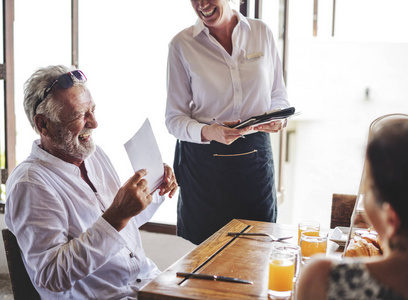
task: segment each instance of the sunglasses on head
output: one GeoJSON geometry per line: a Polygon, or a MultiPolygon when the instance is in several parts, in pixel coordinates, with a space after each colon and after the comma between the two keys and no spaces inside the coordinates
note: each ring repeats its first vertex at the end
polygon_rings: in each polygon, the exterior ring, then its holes
{"type": "Polygon", "coordinates": [[[61,75],[56,79],[45,89],[43,97],[35,104],[34,111],[34,115],[36,112],[36,110],[40,103],[42,103],[46,98],[49,94],[55,85],[58,83],[61,88],[66,89],[70,88],[74,85],[74,81],[75,79],[80,82],[85,82],[87,79],[85,75],[82,71],[78,70],[75,70],[61,75]]]}

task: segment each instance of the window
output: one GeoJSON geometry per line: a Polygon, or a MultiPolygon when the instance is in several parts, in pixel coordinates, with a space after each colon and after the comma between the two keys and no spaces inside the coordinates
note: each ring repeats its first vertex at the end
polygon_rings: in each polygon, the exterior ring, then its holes
{"type": "MultiPolygon", "coordinates": [[[[287,78],[288,93],[292,105],[303,113],[290,122],[288,161],[285,165],[284,179],[287,197],[280,209],[279,222],[292,223],[311,216],[323,224],[328,224],[332,192],[356,194],[360,180],[369,123],[380,115],[396,112],[406,113],[408,71],[408,36],[405,32],[408,22],[404,15],[408,5],[405,0],[390,0],[386,3],[381,0],[342,1],[322,0],[292,0],[289,6],[289,27],[287,78]],[[314,6],[317,1],[317,35],[313,36],[314,6]],[[332,37],[333,13],[335,3],[335,29],[332,37]]],[[[123,182],[133,173],[123,145],[141,125],[146,117],[150,119],[165,162],[172,166],[175,141],[164,126],[164,114],[166,99],[166,68],[168,43],[177,32],[195,23],[196,17],[188,0],[148,1],[121,0],[114,2],[88,0],[79,2],[79,67],[87,74],[89,87],[96,103],[99,126],[94,135],[95,141],[103,147],[116,167],[123,182]]],[[[33,139],[39,138],[29,126],[22,104],[24,82],[38,67],[53,64],[71,65],[71,0],[15,0],[14,43],[15,81],[16,147],[17,164],[29,155],[33,139]]],[[[282,44],[282,0],[259,0],[262,18],[271,28],[278,43],[282,44]]],[[[177,199],[167,200],[155,217],[154,221],[174,224],[177,199]]],[[[0,139],[0,154],[5,150],[5,134],[0,139]]],[[[255,15],[255,1],[251,0],[249,13],[255,15]]],[[[0,133],[4,132],[4,124],[0,124],[0,133]]],[[[240,3],[231,3],[237,10],[240,3]]],[[[275,161],[278,154],[274,145],[275,161]]]]}
{"type": "Polygon", "coordinates": [[[313,218],[328,227],[330,216],[330,204],[333,193],[357,194],[362,171],[369,125],[377,117],[390,113],[407,113],[406,105],[408,90],[405,83],[408,79],[408,59],[406,55],[408,49],[407,20],[403,14],[408,8],[407,2],[403,0],[382,1],[378,0],[352,1],[336,1],[335,26],[334,37],[331,32],[333,9],[333,1],[318,0],[317,36],[313,36],[313,14],[314,0],[294,0],[290,2],[289,12],[288,91],[291,103],[303,112],[291,124],[296,130],[291,139],[291,155],[286,174],[289,201],[280,208],[284,215],[288,211],[286,223],[295,223],[301,219],[313,218]]]}
{"type": "Polygon", "coordinates": [[[25,82],[34,71],[40,67],[56,64],[61,64],[70,66],[71,62],[71,0],[65,0],[56,1],[50,0],[39,0],[33,1],[27,0],[15,1],[15,69],[15,102],[16,124],[16,150],[17,164],[26,159],[30,155],[33,140],[40,138],[31,127],[24,111],[23,104],[23,87],[25,82]]]}

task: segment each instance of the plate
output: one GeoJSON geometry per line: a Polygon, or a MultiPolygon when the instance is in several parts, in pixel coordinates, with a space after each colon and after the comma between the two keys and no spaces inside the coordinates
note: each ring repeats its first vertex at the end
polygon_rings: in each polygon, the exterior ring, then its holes
{"type": "Polygon", "coordinates": [[[335,228],[330,237],[330,240],[340,245],[340,246],[344,246],[346,244],[348,236],[350,229],[349,227],[335,227],[335,228]]]}

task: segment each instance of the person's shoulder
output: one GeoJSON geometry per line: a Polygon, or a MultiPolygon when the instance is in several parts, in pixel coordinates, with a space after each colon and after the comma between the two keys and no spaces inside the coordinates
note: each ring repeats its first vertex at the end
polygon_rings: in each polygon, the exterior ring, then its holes
{"type": "Polygon", "coordinates": [[[171,45],[175,45],[189,40],[193,38],[194,26],[193,24],[192,26],[191,26],[180,31],[171,39],[170,44],[171,45]]]}
{"type": "Polygon", "coordinates": [[[250,36],[256,37],[264,39],[266,37],[267,42],[268,41],[273,41],[273,33],[272,31],[266,23],[261,20],[257,19],[247,18],[249,17],[244,17],[247,23],[242,25],[242,27],[247,28],[247,32],[248,32],[250,36]]]}
{"type": "Polygon", "coordinates": [[[8,187],[9,187],[17,182],[23,181],[27,181],[32,180],[40,176],[42,167],[40,163],[36,160],[31,157],[30,157],[25,160],[16,166],[8,178],[6,183],[8,187]]]}
{"type": "Polygon", "coordinates": [[[304,269],[304,272],[309,274],[313,274],[314,276],[323,277],[327,277],[333,264],[333,261],[327,258],[323,257],[317,257],[308,262],[304,269]]]}
{"type": "Polygon", "coordinates": [[[299,299],[312,299],[317,300],[326,298],[326,291],[328,279],[329,279],[330,271],[334,262],[331,260],[324,257],[319,258],[314,258],[305,265],[301,273],[299,284],[299,299]]]}
{"type": "Polygon", "coordinates": [[[251,28],[251,30],[258,30],[271,31],[271,30],[267,24],[263,21],[259,19],[255,19],[246,17],[245,18],[249,24],[251,28]]]}

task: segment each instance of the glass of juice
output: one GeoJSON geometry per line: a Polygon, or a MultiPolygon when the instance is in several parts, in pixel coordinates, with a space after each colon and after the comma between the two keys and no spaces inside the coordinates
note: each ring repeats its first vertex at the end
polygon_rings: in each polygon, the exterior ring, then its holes
{"type": "Polygon", "coordinates": [[[276,250],[286,251],[292,253],[296,255],[295,272],[295,280],[298,276],[300,271],[299,267],[300,268],[301,257],[300,246],[293,244],[286,243],[282,242],[276,242],[272,244],[272,249],[278,249],[276,250]]]}
{"type": "Polygon", "coordinates": [[[300,245],[300,243],[301,233],[305,231],[313,231],[320,232],[320,225],[318,222],[312,221],[303,221],[298,224],[298,245],[300,245]]]}
{"type": "Polygon", "coordinates": [[[300,248],[298,245],[286,243],[279,242],[275,242],[272,246],[272,249],[277,249],[279,250],[288,251],[296,256],[295,269],[295,274],[293,280],[293,287],[292,292],[291,299],[296,299],[297,285],[298,280],[300,272],[301,262],[301,255],[300,248]]]}
{"type": "Polygon", "coordinates": [[[268,295],[269,299],[288,299],[291,297],[292,293],[295,275],[295,270],[297,255],[290,251],[277,247],[272,249],[269,259],[269,276],[268,295]]]}
{"type": "Polygon", "coordinates": [[[305,231],[301,233],[300,244],[302,259],[304,263],[312,256],[319,253],[325,254],[327,250],[327,234],[319,233],[321,232],[311,231],[305,231]]]}

